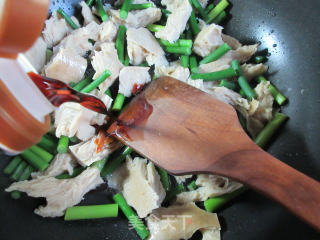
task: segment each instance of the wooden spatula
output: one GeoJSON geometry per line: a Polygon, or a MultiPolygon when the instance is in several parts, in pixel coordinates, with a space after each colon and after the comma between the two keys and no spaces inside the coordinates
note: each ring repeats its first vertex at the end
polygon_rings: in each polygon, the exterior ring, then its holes
{"type": "Polygon", "coordinates": [[[134,98],[127,109],[120,115],[119,120],[111,125],[108,132],[115,134],[118,139],[159,166],[176,175],[204,173],[215,174],[232,178],[250,187],[275,200],[315,228],[320,230],[320,183],[297,171],[265,152],[252,141],[243,130],[239,123],[236,112],[232,107],[216,99],[209,95],[180,81],[167,77],[163,77],[154,81],[140,94],[134,98]]]}

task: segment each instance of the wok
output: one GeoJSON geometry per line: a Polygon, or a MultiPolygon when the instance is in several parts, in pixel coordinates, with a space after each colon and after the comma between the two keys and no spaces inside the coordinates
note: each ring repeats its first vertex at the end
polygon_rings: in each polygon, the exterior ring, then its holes
{"type": "MultiPolygon", "coordinates": [[[[320,128],[319,124],[320,114],[320,30],[318,26],[320,22],[320,1],[314,0],[307,0],[303,2],[296,0],[245,0],[231,0],[233,6],[230,12],[233,16],[225,25],[225,32],[237,38],[244,43],[261,42],[261,49],[268,48],[271,55],[268,62],[270,79],[289,99],[289,103],[281,109],[290,118],[268,150],[273,155],[295,168],[319,181],[320,177],[320,128]]],[[[12,200],[9,194],[2,191],[11,183],[7,177],[1,174],[0,179],[0,239],[7,240],[28,239],[37,240],[49,239],[92,240],[109,239],[114,240],[139,239],[134,230],[129,230],[127,220],[122,216],[118,218],[86,221],[64,222],[61,218],[51,219],[43,219],[32,212],[42,200],[29,198],[25,196],[18,200],[12,200]]],[[[289,213],[279,205],[250,190],[219,211],[219,217],[222,227],[222,238],[226,240],[257,239],[263,240],[276,239],[298,239],[320,239],[320,234],[289,213]]],[[[82,204],[101,204],[111,202],[111,193],[107,191],[96,190],[94,194],[87,194],[82,204]]],[[[53,0],[50,7],[50,11],[54,11],[61,6],[67,13],[72,14],[75,6],[79,0],[53,0]]],[[[4,167],[8,160],[8,156],[0,155],[0,170],[4,167]]],[[[202,239],[198,236],[193,239],[202,239]]]]}

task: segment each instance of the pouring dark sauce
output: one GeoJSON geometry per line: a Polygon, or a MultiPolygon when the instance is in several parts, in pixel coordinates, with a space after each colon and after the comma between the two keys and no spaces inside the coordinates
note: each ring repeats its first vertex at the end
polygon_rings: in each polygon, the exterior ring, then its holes
{"type": "MultiPolygon", "coordinates": [[[[115,119],[114,117],[110,117],[107,111],[105,104],[99,99],[93,96],[92,96],[78,92],[73,89],[66,84],[60,81],[47,78],[29,71],[28,75],[40,90],[45,96],[53,105],[57,107],[66,102],[76,102],[89,109],[102,114],[106,114],[106,121],[113,122],[109,120],[115,119]]],[[[97,148],[96,152],[98,153],[102,151],[104,147],[111,143],[115,141],[112,136],[116,134],[108,134],[106,131],[110,123],[102,126],[95,126],[98,137],[95,141],[97,148]]]]}
{"type": "Polygon", "coordinates": [[[92,96],[78,92],[73,89],[66,84],[60,81],[47,78],[33,72],[29,72],[28,75],[40,90],[53,105],[57,107],[66,102],[76,102],[89,109],[99,113],[106,114],[107,116],[107,109],[104,103],[99,99],[93,96],[92,96]]]}
{"type": "MultiPolygon", "coordinates": [[[[102,114],[106,114],[107,116],[108,123],[102,126],[96,126],[96,130],[98,133],[98,137],[95,141],[97,148],[97,153],[103,150],[105,146],[114,141],[114,137],[128,141],[134,140],[130,136],[130,131],[135,128],[143,126],[153,111],[153,107],[148,102],[144,96],[140,96],[132,101],[129,108],[122,113],[118,118],[108,113],[105,104],[99,99],[93,96],[81,93],[76,91],[63,82],[57,80],[46,78],[32,72],[28,72],[29,76],[40,90],[53,105],[57,107],[66,102],[76,102],[89,109],[102,114]]],[[[132,90],[134,95],[141,91],[144,85],[140,84],[135,84],[132,90]]]]}

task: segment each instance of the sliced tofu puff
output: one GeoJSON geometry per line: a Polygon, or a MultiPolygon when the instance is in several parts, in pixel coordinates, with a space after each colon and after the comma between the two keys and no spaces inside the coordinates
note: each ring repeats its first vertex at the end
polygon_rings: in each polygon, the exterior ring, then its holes
{"type": "MultiPolygon", "coordinates": [[[[129,172],[126,163],[124,163],[119,167],[112,173],[108,175],[107,174],[107,179],[108,187],[116,190],[121,191],[123,190],[123,185],[125,180],[128,178],[129,174],[129,172]]],[[[126,162],[130,160],[131,162],[132,160],[132,159],[130,155],[127,155],[126,158],[126,162]]]]}
{"type": "Polygon", "coordinates": [[[230,62],[231,64],[232,59],[228,57],[224,57],[224,56],[219,59],[215,61],[206,64],[202,64],[198,66],[199,73],[204,73],[220,71],[226,69],[230,67],[230,62]]]}
{"type": "Polygon", "coordinates": [[[273,106],[274,99],[269,89],[270,83],[269,81],[267,82],[262,82],[257,85],[255,89],[254,89],[257,95],[256,99],[251,101],[251,102],[243,100],[239,103],[239,111],[246,117],[247,121],[247,128],[252,137],[255,138],[259,132],[263,129],[264,125],[269,121],[270,121],[273,115],[273,110],[272,106],[273,106]]]}
{"type": "Polygon", "coordinates": [[[159,8],[154,7],[141,10],[129,11],[127,18],[125,19],[120,18],[120,10],[114,10],[112,9],[108,11],[111,21],[117,24],[118,25],[124,25],[128,28],[133,27],[131,28],[136,28],[145,27],[149,24],[155,23],[156,22],[160,20],[161,16],[161,11],[159,8]]]}
{"type": "Polygon", "coordinates": [[[58,45],[53,48],[53,52],[55,53],[61,49],[59,48],[71,49],[79,55],[84,56],[88,51],[93,50],[93,45],[87,40],[91,39],[95,41],[97,41],[99,32],[100,30],[100,25],[93,21],[86,26],[75,30],[72,32],[61,41],[58,45]]]}
{"type": "MultiPolygon", "coordinates": [[[[61,18],[55,11],[48,20],[45,21],[45,25],[44,29],[42,33],[43,37],[49,48],[50,48],[58,44],[68,33],[72,31],[73,30],[69,27],[64,18],[61,18]]],[[[72,19],[77,21],[78,22],[74,17],[72,19]]]]}
{"type": "Polygon", "coordinates": [[[100,137],[101,136],[97,135],[86,141],[81,142],[77,144],[70,146],[69,145],[69,149],[73,155],[77,158],[78,163],[83,166],[89,166],[93,163],[102,159],[108,156],[122,145],[118,142],[115,142],[105,141],[101,147],[100,144],[100,137]]]}
{"type": "MultiPolygon", "coordinates": [[[[236,39],[227,35],[222,34],[222,40],[227,43],[231,46],[232,50],[228,52],[218,60],[205,64],[201,64],[198,68],[200,73],[204,73],[215,72],[223,70],[230,68],[232,60],[237,60],[241,63],[245,63],[247,61],[256,53],[258,48],[258,44],[246,45],[242,46],[240,42],[236,39]]],[[[268,67],[262,64],[244,64],[241,66],[246,78],[249,82],[253,78],[264,73],[268,70],[268,67]]],[[[219,82],[214,81],[204,82],[204,88],[212,88],[217,86],[219,82]]],[[[205,48],[202,48],[198,46],[196,51],[204,51],[205,48]]]]}
{"type": "Polygon", "coordinates": [[[162,48],[158,42],[149,30],[145,28],[139,28],[137,29],[133,28],[129,28],[126,33],[127,39],[127,46],[128,54],[130,61],[131,65],[138,65],[142,63],[142,62],[146,60],[149,66],[154,65],[158,66],[165,65],[169,65],[165,57],[165,53],[162,48]]]}
{"type": "Polygon", "coordinates": [[[253,138],[259,133],[267,122],[270,121],[273,115],[273,110],[272,108],[274,99],[269,89],[270,82],[262,82],[257,85],[258,86],[254,89],[257,95],[257,98],[250,101],[241,97],[239,94],[227,88],[223,87],[206,88],[205,91],[212,95],[219,100],[231,105],[237,109],[247,120],[247,128],[250,134],[253,138]]]}
{"type": "Polygon", "coordinates": [[[187,239],[191,238],[194,233],[198,230],[210,228],[220,232],[220,228],[221,229],[217,215],[214,213],[210,213],[203,210],[198,207],[193,203],[187,203],[187,204],[175,206],[171,206],[167,208],[162,207],[155,210],[152,213],[147,219],[147,224],[150,231],[150,235],[149,240],[174,240],[187,239]]]}
{"type": "Polygon", "coordinates": [[[166,9],[172,12],[173,11],[177,8],[178,8],[181,3],[181,0],[161,0],[161,5],[166,6],[166,9]]]}
{"type": "Polygon", "coordinates": [[[59,80],[65,83],[75,82],[79,82],[83,77],[85,73],[87,66],[87,60],[81,56],[72,49],[60,48],[58,52],[54,55],[49,63],[45,66],[44,71],[45,76],[51,78],[59,80]]]}
{"type": "Polygon", "coordinates": [[[193,51],[197,54],[202,57],[204,57],[208,55],[217,48],[224,43],[222,39],[222,31],[223,27],[220,26],[215,24],[210,24],[202,29],[198,35],[196,37],[194,41],[193,47],[193,51]]]}
{"type": "Polygon", "coordinates": [[[80,140],[82,141],[86,141],[95,135],[95,131],[96,131],[94,127],[88,124],[81,124],[78,128],[75,136],[80,140]]]}
{"type": "Polygon", "coordinates": [[[78,4],[80,5],[82,10],[81,9],[81,13],[83,17],[84,21],[84,25],[87,25],[93,21],[97,23],[99,23],[99,21],[93,14],[90,8],[85,2],[86,1],[82,1],[78,4]]]}
{"type": "Polygon", "coordinates": [[[109,186],[117,187],[122,193],[128,204],[136,210],[139,217],[144,218],[155,209],[159,208],[164,199],[166,194],[160,180],[160,177],[155,168],[154,164],[150,162],[148,163],[146,159],[144,159],[137,157],[133,160],[129,157],[128,157],[125,164],[116,170],[112,175],[108,177],[108,182],[109,186]]]}
{"type": "Polygon", "coordinates": [[[102,114],[100,114],[90,110],[80,105],[79,103],[67,102],[68,103],[63,103],[60,107],[56,109],[55,114],[55,120],[54,125],[56,128],[56,135],[59,139],[63,134],[63,136],[72,137],[76,135],[79,139],[85,141],[92,137],[95,133],[95,128],[90,125],[97,124],[101,125],[105,122],[97,121],[101,115],[104,120],[105,116],[102,114]]]}
{"type": "Polygon", "coordinates": [[[177,195],[176,202],[180,204],[191,202],[198,202],[207,200],[209,198],[219,196],[228,193],[232,192],[240,188],[243,185],[227,178],[214,175],[206,174],[200,174],[197,176],[196,185],[199,187],[195,190],[187,192],[183,192],[177,195]]]}
{"type": "Polygon", "coordinates": [[[41,176],[32,180],[28,181],[22,181],[11,184],[5,191],[9,192],[16,191],[26,192],[29,196],[38,198],[43,196],[47,201],[47,205],[38,207],[34,212],[39,215],[43,217],[56,217],[63,216],[66,209],[73,206],[77,204],[82,200],[84,195],[91,190],[96,188],[99,185],[103,183],[100,173],[99,169],[95,167],[90,167],[74,178],[62,180],[57,179],[54,177],[41,176]]]}
{"type": "Polygon", "coordinates": [[[131,95],[136,93],[137,89],[142,89],[143,85],[144,85],[152,80],[151,79],[149,72],[150,67],[141,67],[132,66],[128,67],[124,67],[120,72],[119,77],[119,93],[121,93],[126,97],[131,97],[131,95]]]}
{"type": "Polygon", "coordinates": [[[46,54],[47,44],[42,37],[39,37],[32,47],[26,52],[24,54],[25,56],[36,70],[39,72],[41,72],[41,71],[44,66],[46,62],[46,54]]]}
{"type": "Polygon", "coordinates": [[[272,118],[272,110],[273,98],[268,86],[271,83],[260,83],[255,89],[257,94],[257,98],[250,101],[242,97],[237,93],[227,88],[223,87],[208,88],[204,90],[221,101],[231,105],[237,109],[246,119],[247,123],[247,128],[251,136],[254,137],[261,131],[265,123],[272,118]]]}
{"type": "Polygon", "coordinates": [[[55,157],[50,164],[50,165],[45,171],[45,172],[38,174],[35,175],[38,177],[40,176],[55,177],[65,172],[66,172],[70,175],[72,175],[73,171],[73,168],[77,165],[77,161],[76,160],[71,154],[67,153],[61,153],[63,154],[58,153],[55,157]]]}
{"type": "Polygon", "coordinates": [[[237,39],[225,34],[222,34],[222,40],[230,46],[232,50],[235,50],[241,47],[242,45],[237,39]]]}
{"type": "Polygon", "coordinates": [[[190,72],[188,68],[185,68],[181,66],[179,62],[171,62],[168,67],[163,65],[159,66],[156,65],[155,69],[155,73],[157,77],[163,76],[167,76],[172,77],[181,81],[184,82],[189,85],[197,88],[201,90],[205,89],[204,88],[202,79],[194,80],[193,81],[190,77],[190,72]]]}
{"type": "MultiPolygon", "coordinates": [[[[206,84],[204,90],[219,100],[231,105],[237,109],[247,120],[247,128],[251,136],[255,138],[259,132],[263,129],[264,125],[269,121],[270,121],[273,115],[273,110],[272,108],[274,99],[269,89],[270,82],[261,82],[256,86],[255,91],[257,95],[257,98],[250,101],[241,97],[238,93],[224,87],[214,87],[206,84]]],[[[241,67],[247,80],[249,81],[253,78],[264,73],[268,70],[268,67],[262,64],[243,64],[241,67]]],[[[212,71],[218,71],[228,67],[225,57],[214,62],[204,65],[200,65],[199,72],[204,72],[208,69],[208,65],[212,66],[214,70],[212,71]],[[206,68],[203,67],[206,65],[206,68]]],[[[257,50],[253,50],[251,53],[255,52],[257,50]]],[[[244,46],[238,49],[245,47],[244,46]]]]}
{"type": "Polygon", "coordinates": [[[254,78],[258,76],[262,75],[268,71],[268,66],[265,65],[261,63],[259,64],[245,64],[241,65],[241,67],[243,71],[245,77],[247,81],[251,81],[254,78]]]}
{"type": "Polygon", "coordinates": [[[109,42],[111,43],[104,43],[99,46],[101,50],[97,51],[99,50],[94,51],[94,54],[92,58],[92,65],[95,71],[95,76],[94,74],[93,79],[95,79],[99,77],[104,71],[108,69],[111,73],[111,76],[107,78],[107,80],[103,82],[103,83],[99,85],[100,90],[103,91],[107,90],[114,82],[118,77],[121,69],[123,68],[123,64],[119,61],[117,51],[113,42],[109,42]]]}
{"type": "Polygon", "coordinates": [[[265,82],[263,81],[257,85],[255,89],[254,89],[257,95],[257,99],[259,102],[259,106],[257,110],[254,114],[253,117],[262,121],[266,122],[270,121],[273,115],[272,108],[274,100],[274,99],[270,91],[270,83],[269,81],[265,82]]]}
{"type": "MultiPolygon", "coordinates": [[[[237,60],[241,63],[245,63],[247,61],[256,53],[258,48],[258,44],[253,44],[255,45],[248,45],[242,46],[236,49],[237,50],[232,50],[227,53],[219,59],[215,61],[205,64],[203,64],[199,65],[199,73],[204,73],[220,71],[229,68],[231,63],[233,60],[237,60]]],[[[265,66],[263,64],[258,64],[259,68],[252,68],[250,72],[255,72],[264,71],[262,70],[265,66]]],[[[253,64],[248,64],[248,68],[246,64],[245,64],[243,68],[244,71],[249,72],[249,67],[250,67],[257,66],[253,64]]],[[[253,74],[247,74],[249,78],[253,74]]]]}
{"type": "MultiPolygon", "coordinates": [[[[217,61],[221,60],[225,63],[231,63],[232,60],[237,60],[241,63],[248,61],[256,52],[259,44],[247,45],[243,46],[238,40],[230,36],[226,35],[222,33],[223,27],[215,24],[211,24],[204,27],[196,37],[193,47],[193,51],[200,56],[204,57],[208,55],[215,50],[225,42],[233,49],[227,53],[217,61]]],[[[202,68],[207,68],[209,72],[213,72],[210,65],[212,64],[214,65],[216,61],[203,65],[207,65],[202,68]]]]}
{"type": "Polygon", "coordinates": [[[251,45],[245,45],[238,48],[236,50],[232,50],[228,52],[225,56],[230,56],[232,60],[237,60],[241,63],[244,63],[250,60],[253,55],[257,52],[259,44],[255,44],[251,45]]]}
{"type": "Polygon", "coordinates": [[[205,90],[204,87],[204,83],[202,79],[198,79],[194,80],[190,78],[188,78],[185,83],[187,83],[189,85],[199,89],[203,91],[205,90]]]}
{"type": "Polygon", "coordinates": [[[190,75],[190,72],[188,68],[186,68],[182,67],[178,61],[174,62],[172,62],[167,66],[158,66],[156,65],[155,69],[155,73],[158,77],[163,76],[168,76],[184,82],[186,82],[190,75]]]}
{"type": "MultiPolygon", "coordinates": [[[[244,99],[240,97],[242,96],[236,92],[224,87],[216,87],[212,88],[207,88],[206,91],[207,92],[212,95],[212,96],[225,103],[231,105],[235,107],[239,102],[243,100],[244,99]]],[[[246,100],[245,98],[244,100],[246,100]]]]}
{"type": "MultiPolygon", "coordinates": [[[[98,96],[103,102],[107,108],[108,111],[111,108],[113,101],[112,97],[111,97],[106,94],[105,95],[105,91],[101,91],[100,89],[98,96]]],[[[99,123],[98,125],[100,125],[99,123]]]]}
{"type": "Polygon", "coordinates": [[[172,43],[176,41],[178,39],[185,29],[188,21],[190,17],[192,10],[192,8],[189,1],[187,0],[175,0],[176,4],[176,8],[170,10],[173,12],[169,15],[167,20],[166,25],[163,29],[155,33],[155,36],[164,40],[167,40],[172,43]]]}
{"type": "Polygon", "coordinates": [[[100,31],[98,37],[98,41],[101,42],[110,42],[114,41],[117,35],[118,27],[116,24],[111,21],[106,21],[108,22],[104,22],[99,26],[101,26],[100,31]]]}

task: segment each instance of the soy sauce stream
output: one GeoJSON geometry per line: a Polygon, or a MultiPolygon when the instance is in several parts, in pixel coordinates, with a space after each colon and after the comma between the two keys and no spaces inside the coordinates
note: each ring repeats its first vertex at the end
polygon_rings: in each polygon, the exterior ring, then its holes
{"type": "Polygon", "coordinates": [[[40,90],[53,105],[57,107],[66,102],[76,102],[89,109],[96,112],[103,114],[108,115],[107,109],[104,103],[99,99],[93,96],[85,94],[78,92],[70,87],[66,84],[60,81],[44,77],[38,74],[29,71],[28,75],[40,90]]]}
{"type": "Polygon", "coordinates": [[[97,152],[102,151],[105,145],[114,141],[113,136],[116,134],[110,134],[106,132],[108,128],[112,122],[117,121],[115,117],[109,114],[105,105],[101,100],[93,96],[78,92],[70,87],[66,84],[58,80],[50,79],[34,73],[29,71],[28,75],[44,95],[54,106],[58,107],[66,102],[75,102],[80,104],[84,107],[96,112],[107,115],[106,117],[107,123],[101,126],[96,125],[95,127],[99,137],[96,139],[95,143],[97,146],[97,152]]]}
{"type": "MultiPolygon", "coordinates": [[[[153,107],[149,104],[145,98],[139,98],[132,102],[135,102],[131,110],[126,111],[118,118],[108,113],[106,106],[101,100],[93,96],[78,92],[70,87],[66,84],[58,80],[47,78],[33,72],[29,72],[28,75],[45,96],[53,105],[57,107],[66,102],[76,102],[93,111],[106,115],[107,124],[100,126],[96,126],[96,129],[99,133],[99,137],[96,142],[97,147],[97,151],[102,151],[104,143],[110,143],[112,137],[122,138],[128,141],[133,141],[129,135],[129,130],[141,125],[146,121],[153,111],[153,107]],[[106,132],[112,124],[117,127],[111,132],[106,132]]],[[[143,85],[135,85],[133,91],[134,95],[143,89],[143,85]]]]}

